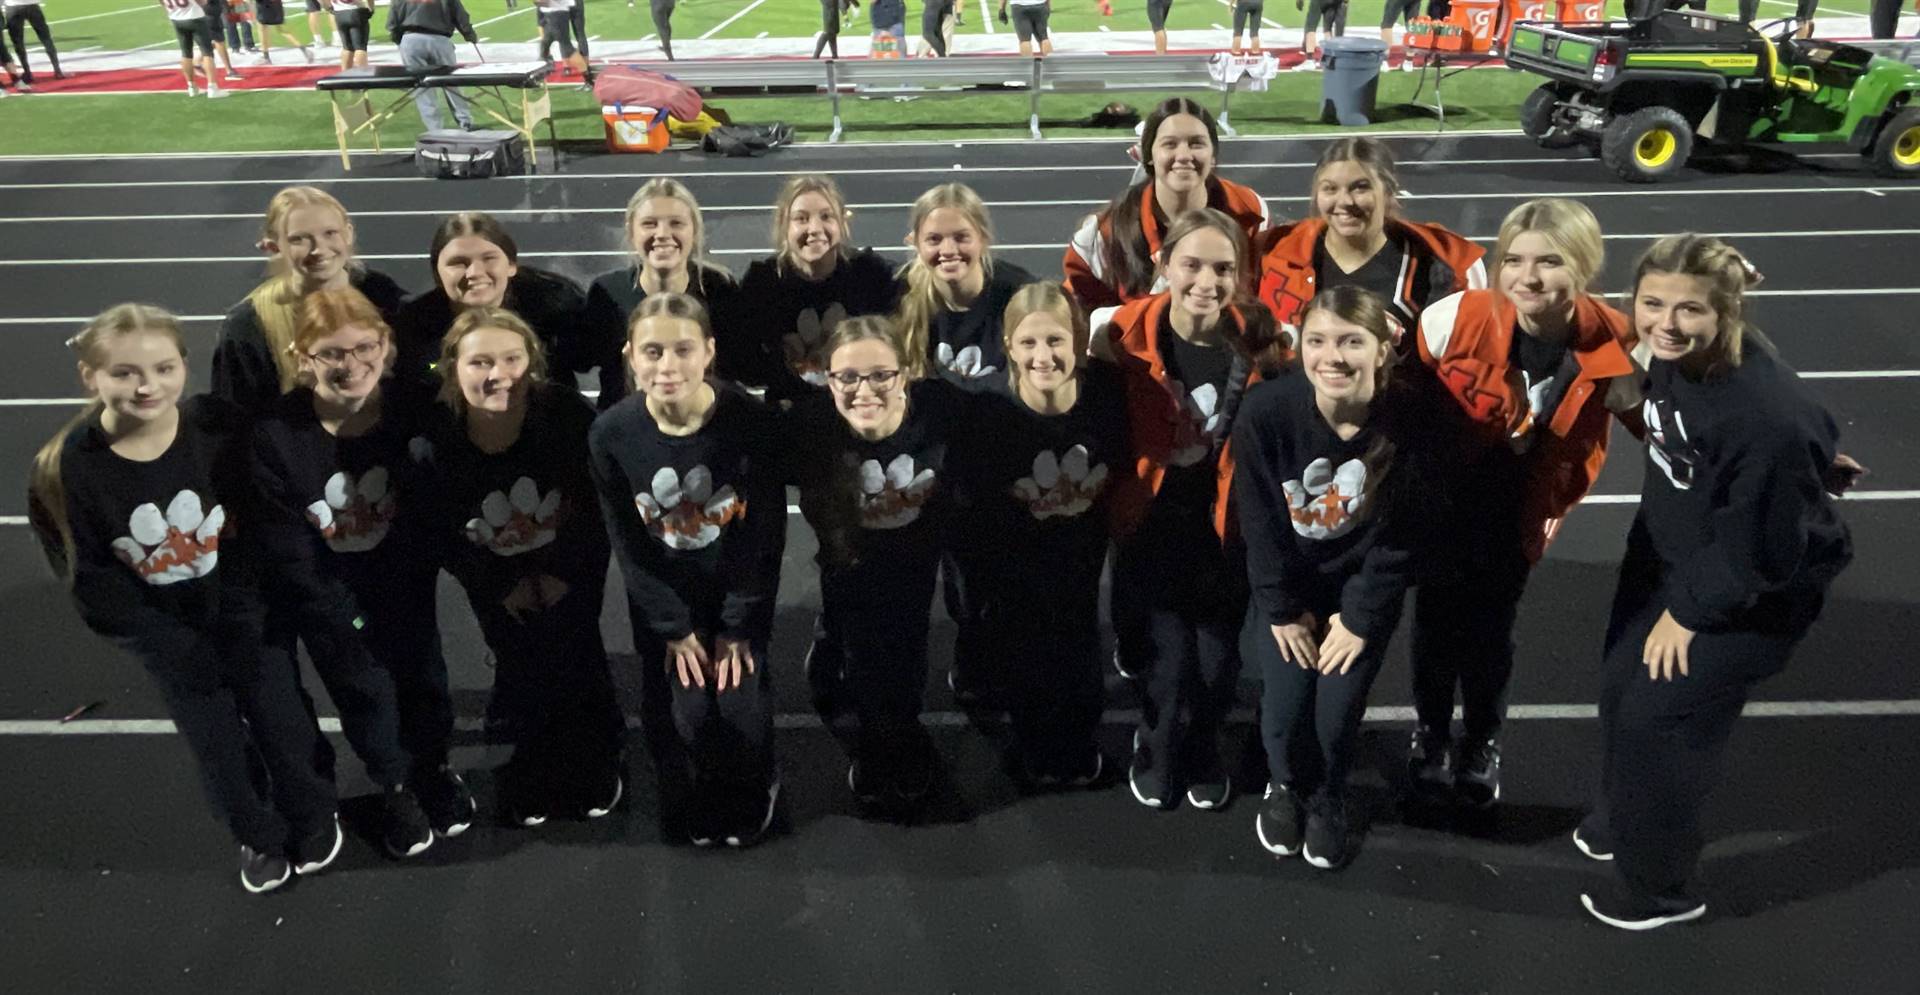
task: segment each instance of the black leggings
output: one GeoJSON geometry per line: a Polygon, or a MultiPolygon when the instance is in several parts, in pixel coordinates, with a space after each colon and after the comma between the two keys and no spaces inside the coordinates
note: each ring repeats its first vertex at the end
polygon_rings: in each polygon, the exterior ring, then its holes
{"type": "Polygon", "coordinates": [[[56,74],[61,73],[57,50],[42,8],[39,4],[7,9],[5,27],[14,49],[18,53],[20,67],[29,77],[32,72],[25,43],[25,29],[31,25],[56,74]]]}
{"type": "Polygon", "coordinates": [[[542,33],[540,47],[542,61],[551,61],[551,48],[557,43],[563,60],[573,57],[576,47],[571,37],[571,19],[569,10],[538,10],[537,16],[542,33]]]}
{"type": "Polygon", "coordinates": [[[932,742],[920,720],[926,684],[929,617],[937,566],[934,561],[889,563],[890,584],[874,584],[876,570],[822,571],[822,614],[806,669],[814,706],[852,757],[884,780],[931,754],[932,742]]]}
{"type": "Polygon", "coordinates": [[[994,649],[993,657],[1001,663],[1011,725],[1022,753],[1039,769],[1057,769],[1086,760],[1093,750],[1104,704],[1104,685],[1101,677],[1099,618],[1099,588],[1105,542],[1091,557],[1067,553],[1046,557],[1047,571],[1021,570],[1022,564],[1008,564],[994,585],[997,594],[985,604],[985,616],[994,649]]]}
{"type": "Polygon", "coordinates": [[[1332,35],[1343,34],[1349,7],[1347,0],[1308,0],[1306,7],[1306,16],[1303,31],[1311,34],[1324,27],[1325,33],[1332,35]]]}
{"type": "Polygon", "coordinates": [[[391,676],[395,691],[400,743],[410,757],[415,775],[434,771],[448,763],[455,715],[437,620],[437,571],[396,562],[377,585],[355,584],[356,594],[365,611],[366,627],[361,633],[368,649],[391,676]]]}
{"type": "MultiPolygon", "coordinates": [[[[1286,660],[1279,651],[1266,618],[1251,611],[1242,634],[1241,652],[1248,661],[1257,663],[1262,675],[1261,728],[1271,783],[1290,786],[1303,801],[1333,803],[1342,800],[1353,761],[1369,691],[1383,664],[1391,632],[1398,621],[1399,605],[1383,618],[1381,631],[1390,634],[1371,640],[1346,673],[1327,674],[1286,660]]],[[[1338,609],[1337,593],[1314,611],[1317,618],[1326,618],[1338,609]]]]}
{"type": "Polygon", "coordinates": [[[838,59],[837,38],[840,26],[840,0],[821,0],[822,22],[822,32],[817,40],[813,56],[818,59],[823,49],[830,49],[834,57],[838,59]]]}
{"type": "Polygon", "coordinates": [[[334,14],[339,45],[342,51],[350,51],[364,52],[368,49],[369,35],[370,13],[363,8],[345,11],[335,10],[334,14]]]}
{"type": "MultiPolygon", "coordinates": [[[[1432,558],[1433,563],[1417,580],[1413,634],[1413,687],[1417,717],[1421,725],[1442,731],[1450,730],[1456,687],[1463,709],[1462,735],[1467,742],[1491,741],[1498,734],[1506,711],[1506,695],[1514,665],[1513,628],[1531,566],[1519,548],[1518,537],[1505,538],[1495,529],[1477,531],[1478,542],[1460,545],[1432,558]]],[[[1491,512],[1490,521],[1512,523],[1512,516],[1491,512]]]]}
{"type": "Polygon", "coordinates": [[[1173,775],[1205,769],[1217,759],[1219,730],[1230,710],[1241,665],[1238,642],[1247,599],[1243,554],[1223,550],[1208,526],[1183,537],[1148,534],[1156,523],[1152,519],[1139,533],[1118,545],[1112,583],[1129,591],[1117,599],[1143,615],[1147,655],[1143,680],[1142,721],[1138,736],[1152,766],[1173,775]]]}
{"type": "Polygon", "coordinates": [[[651,14],[658,38],[666,57],[670,62],[674,58],[671,47],[672,33],[671,19],[676,7],[676,0],[651,0],[650,5],[651,14]]]}
{"type": "Polygon", "coordinates": [[[1237,0],[1233,8],[1233,33],[1236,37],[1245,34],[1257,36],[1260,32],[1264,9],[1264,3],[1259,0],[1237,0]]]}
{"type": "Polygon", "coordinates": [[[1891,39],[1897,34],[1900,11],[1902,4],[1901,0],[1873,0],[1869,14],[1871,36],[1876,39],[1891,39]]]}

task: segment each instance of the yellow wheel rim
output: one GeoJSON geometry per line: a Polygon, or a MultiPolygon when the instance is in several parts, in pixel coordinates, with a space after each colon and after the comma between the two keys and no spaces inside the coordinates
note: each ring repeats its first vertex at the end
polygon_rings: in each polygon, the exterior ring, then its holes
{"type": "Polygon", "coordinates": [[[1674,156],[1678,145],[1676,136],[1668,129],[1661,127],[1649,130],[1638,141],[1635,148],[1636,161],[1643,167],[1656,168],[1665,164],[1674,156]]]}
{"type": "Polygon", "coordinates": [[[1896,163],[1904,167],[1920,167],[1920,124],[1908,128],[1896,139],[1893,150],[1893,157],[1896,163]]]}

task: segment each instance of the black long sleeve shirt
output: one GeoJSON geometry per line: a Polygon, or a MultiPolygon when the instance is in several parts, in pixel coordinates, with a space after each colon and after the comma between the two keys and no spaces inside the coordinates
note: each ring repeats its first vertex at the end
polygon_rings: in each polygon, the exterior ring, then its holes
{"type": "Polygon", "coordinates": [[[1008,303],[1018,289],[1036,280],[1032,274],[1017,266],[1002,262],[995,265],[979,296],[966,309],[958,311],[937,308],[932,316],[928,337],[928,368],[963,386],[978,390],[1005,390],[1007,382],[1007,360],[1003,343],[1003,320],[1008,303]]]}
{"type": "MultiPolygon", "coordinates": [[[[598,276],[587,289],[580,333],[584,348],[598,356],[600,391],[596,405],[604,411],[629,395],[624,355],[632,313],[648,295],[639,285],[637,266],[628,266],[598,276]]],[[[716,343],[715,377],[756,387],[765,387],[760,345],[744,335],[738,283],[725,270],[695,263],[689,267],[687,294],[701,301],[707,308],[716,343]]]]}
{"type": "MultiPolygon", "coordinates": [[[[230,309],[223,320],[212,356],[212,393],[238,405],[250,415],[259,416],[272,409],[282,393],[280,371],[250,295],[241,300],[230,309]]],[[[405,296],[403,289],[389,277],[374,270],[361,270],[351,274],[351,284],[370,300],[389,324],[393,322],[405,296]]]]}
{"type": "MultiPolygon", "coordinates": [[[[549,374],[554,380],[571,384],[575,374],[591,370],[604,359],[581,332],[586,297],[577,285],[566,277],[522,265],[509,282],[502,306],[523,318],[538,336],[547,356],[549,374]]],[[[437,385],[439,380],[434,368],[440,359],[443,339],[456,318],[452,303],[441,288],[435,287],[407,299],[392,321],[399,353],[394,367],[399,378],[437,385]]]]}
{"type": "Polygon", "coordinates": [[[752,263],[741,282],[743,339],[753,344],[757,376],[741,375],[746,383],[763,380],[771,400],[794,400],[816,392],[824,382],[824,357],[817,353],[834,327],[846,317],[890,313],[896,294],[892,267],[870,248],[840,261],[829,277],[815,283],[789,268],[783,273],[774,256],[752,263]]]}
{"type": "Polygon", "coordinates": [[[769,637],[785,539],[786,507],[774,413],[734,384],[715,382],[715,401],[704,426],[689,436],[664,434],[638,394],[608,410],[593,425],[589,438],[593,475],[630,601],[658,639],[674,641],[696,631],[764,643],[769,637]]]}

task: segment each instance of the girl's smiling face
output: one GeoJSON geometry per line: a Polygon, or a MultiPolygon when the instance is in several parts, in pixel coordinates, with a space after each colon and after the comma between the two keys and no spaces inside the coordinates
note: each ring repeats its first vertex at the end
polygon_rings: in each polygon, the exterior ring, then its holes
{"type": "Polygon", "coordinates": [[[1216,150],[1201,119],[1189,114],[1175,114],[1164,119],[1155,134],[1150,152],[1153,178],[1156,185],[1164,185],[1169,192],[1187,194],[1200,190],[1214,169],[1216,150]]]}
{"type": "Polygon", "coordinates": [[[187,375],[185,359],[172,338],[160,332],[138,331],[111,337],[105,344],[98,367],[81,361],[78,373],[88,392],[99,399],[112,416],[129,424],[147,423],[159,418],[174,408],[183,393],[187,375]]]}
{"type": "Polygon", "coordinates": [[[836,253],[843,238],[842,218],[829,199],[818,191],[808,191],[795,198],[789,205],[787,232],[788,248],[793,258],[811,268],[836,253]]]}
{"type": "Polygon", "coordinates": [[[680,200],[669,197],[655,197],[642,203],[628,232],[631,246],[649,268],[673,271],[685,267],[693,250],[695,222],[691,209],[680,200]]]}
{"type": "Polygon", "coordinates": [[[1337,403],[1366,403],[1374,397],[1378,387],[1380,373],[1392,355],[1390,343],[1378,339],[1366,328],[1340,318],[1330,310],[1325,308],[1312,311],[1301,331],[1300,363],[1319,398],[1337,403]]]}
{"type": "Polygon", "coordinates": [[[635,324],[626,349],[636,388],[658,403],[677,404],[693,396],[704,381],[714,356],[714,347],[695,320],[664,315],[652,315],[635,324]]]}
{"type": "Polygon", "coordinates": [[[1714,346],[1720,335],[1720,315],[1711,303],[1710,286],[1706,280],[1686,274],[1651,271],[1643,275],[1636,290],[1634,301],[1634,325],[1640,340],[1649,344],[1655,358],[1673,362],[1702,357],[1714,346]]]}
{"type": "Polygon", "coordinates": [[[985,245],[982,235],[961,211],[951,208],[939,208],[930,212],[914,234],[913,243],[920,261],[932,271],[939,280],[949,283],[957,283],[978,272],[980,254],[985,245]]]}
{"type": "Polygon", "coordinates": [[[334,403],[358,401],[370,396],[377,387],[389,361],[390,345],[388,339],[375,330],[356,325],[348,325],[313,341],[299,359],[302,370],[313,378],[315,393],[323,400],[334,403]]]}
{"type": "Polygon", "coordinates": [[[1513,239],[1504,258],[1499,261],[1499,289],[1515,306],[1522,317],[1534,319],[1565,313],[1580,290],[1563,254],[1539,231],[1525,231],[1513,239]]]}
{"type": "Polygon", "coordinates": [[[465,402],[471,410],[498,414],[508,412],[524,401],[529,381],[530,355],[526,342],[518,333],[507,329],[484,327],[469,332],[458,343],[455,362],[458,384],[465,402]]]}
{"type": "Polygon", "coordinates": [[[510,279],[517,274],[517,265],[498,245],[479,236],[467,235],[452,240],[445,245],[435,265],[443,291],[458,309],[479,306],[497,307],[502,305],[507,292],[510,279]]]}
{"type": "Polygon", "coordinates": [[[1071,380],[1077,367],[1072,331],[1066,327],[1052,314],[1036,312],[1026,316],[1009,336],[1007,347],[1009,363],[1020,383],[1036,391],[1047,392],[1057,389],[1071,380]]]}
{"type": "Polygon", "coordinates": [[[1391,193],[1382,188],[1375,174],[1360,162],[1345,160],[1330,163],[1322,169],[1316,179],[1313,194],[1315,207],[1328,224],[1329,230],[1344,238],[1357,240],[1375,235],[1382,231],[1387,217],[1391,193]]]}
{"type": "Polygon", "coordinates": [[[837,410],[856,434],[866,438],[884,438],[897,428],[904,415],[906,386],[899,356],[887,343],[874,339],[861,339],[841,346],[830,355],[828,365],[828,383],[837,410]]]}
{"type": "Polygon", "coordinates": [[[1192,232],[1167,250],[1169,260],[1166,273],[1173,305],[1195,318],[1210,319],[1219,315],[1232,299],[1238,281],[1238,262],[1235,244],[1228,236],[1211,228],[1202,228],[1192,232]]]}
{"type": "Polygon", "coordinates": [[[325,205],[313,205],[294,209],[288,213],[271,246],[299,282],[304,291],[343,285],[353,256],[354,229],[340,211],[325,205]]]}

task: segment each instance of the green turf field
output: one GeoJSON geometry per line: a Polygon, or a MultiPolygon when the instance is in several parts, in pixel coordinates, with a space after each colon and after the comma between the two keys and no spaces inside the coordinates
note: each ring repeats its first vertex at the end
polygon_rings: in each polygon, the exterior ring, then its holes
{"type": "MultiPolygon", "coordinates": [[[[157,1],[141,4],[121,0],[44,0],[58,45],[69,51],[90,47],[113,50],[171,47],[174,38],[157,1]]],[[[674,39],[783,37],[809,38],[819,30],[819,6],[810,0],[680,0],[674,19],[674,39]]],[[[1093,0],[1056,0],[1051,20],[1055,32],[1091,32],[1105,26],[1113,30],[1145,31],[1146,25],[1143,0],[1114,0],[1115,17],[1101,17],[1093,0]]],[[[504,0],[474,0],[466,5],[481,35],[498,44],[529,41],[538,35],[529,0],[508,13],[504,0]]],[[[589,33],[602,38],[636,40],[655,34],[645,2],[632,9],[620,0],[587,0],[589,33]]],[[[1231,23],[1230,0],[1176,0],[1168,21],[1168,28],[1202,30],[1231,23]]],[[[1352,0],[1349,27],[1364,28],[1378,23],[1383,0],[1352,0]]],[[[1304,18],[1288,0],[1268,0],[1265,17],[1271,23],[1298,28],[1304,18]]],[[[956,30],[963,35],[988,34],[980,0],[966,0],[965,23],[956,30]]],[[[1870,0],[1821,0],[1822,11],[1865,16],[1870,0]]],[[[289,27],[304,40],[309,34],[300,2],[288,0],[289,27]]],[[[1791,0],[1761,0],[1762,18],[1792,14],[1791,0]]],[[[909,0],[908,33],[917,35],[920,4],[909,0]]],[[[1736,0],[1712,0],[1712,11],[1732,14],[1736,0]]],[[[1011,49],[1014,43],[1009,29],[995,21],[990,25],[1011,49]]],[[[863,7],[857,30],[869,30],[863,7]]],[[[376,35],[384,21],[384,9],[375,17],[376,35]]]]}

